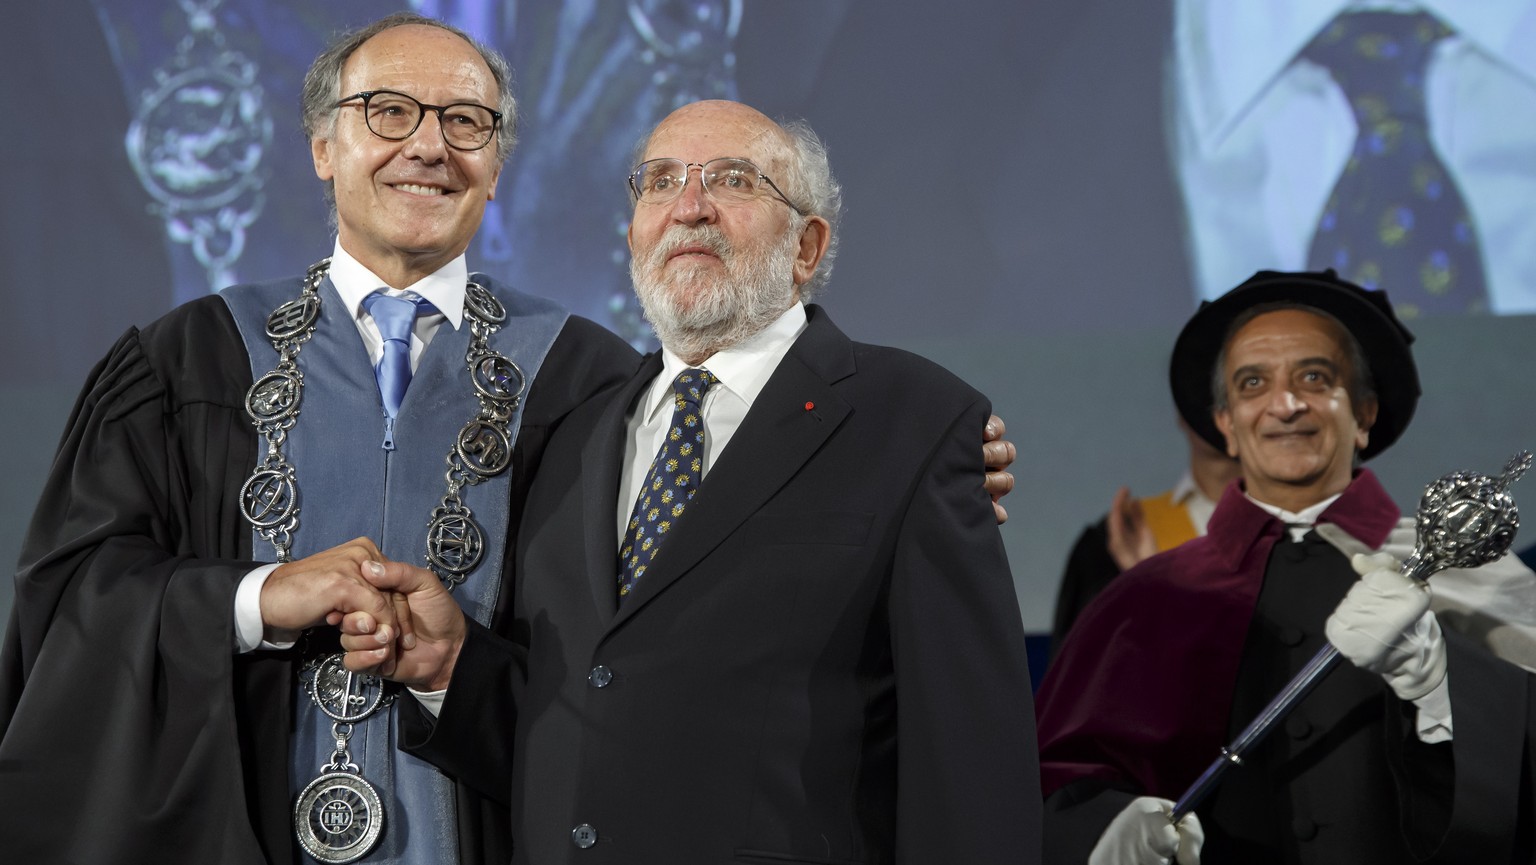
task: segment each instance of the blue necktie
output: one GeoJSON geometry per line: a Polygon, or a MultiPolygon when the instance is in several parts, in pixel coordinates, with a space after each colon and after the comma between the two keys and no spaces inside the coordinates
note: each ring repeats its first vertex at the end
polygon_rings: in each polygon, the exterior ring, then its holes
{"type": "Polygon", "coordinates": [[[387,419],[384,445],[385,449],[393,449],[393,426],[412,376],[410,361],[410,336],[417,316],[438,311],[428,301],[416,295],[390,296],[378,291],[363,299],[363,305],[373,318],[383,340],[382,355],[374,369],[387,419]]]}
{"type": "Polygon", "coordinates": [[[620,552],[619,599],[621,604],[656,557],[662,543],[672,530],[697,491],[702,475],[702,460],[705,434],[700,405],[705,393],[718,379],[707,370],[690,368],[681,372],[673,382],[672,395],[674,410],[671,423],[639,493],[626,530],[625,540],[620,552]]]}
{"type": "Polygon", "coordinates": [[[1326,67],[1351,104],[1358,130],[1352,153],[1326,204],[1308,254],[1309,267],[1334,269],[1342,276],[1367,288],[1389,290],[1400,317],[1487,311],[1484,270],[1476,232],[1460,190],[1435,151],[1428,136],[1423,75],[1434,46],[1452,32],[1430,14],[1368,11],[1342,14],[1303,51],[1304,57],[1326,67]]]}

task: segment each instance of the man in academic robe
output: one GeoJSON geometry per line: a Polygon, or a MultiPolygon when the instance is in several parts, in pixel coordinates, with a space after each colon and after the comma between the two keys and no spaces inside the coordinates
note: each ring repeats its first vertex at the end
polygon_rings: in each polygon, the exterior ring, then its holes
{"type": "Polygon", "coordinates": [[[349,667],[383,670],[412,685],[440,716],[404,715],[407,745],[460,779],[510,800],[518,863],[918,862],[1027,863],[1038,861],[1039,804],[1030,689],[1017,597],[986,499],[973,484],[975,434],[988,416],[987,400],[948,373],[913,354],[850,341],[809,298],[825,278],[841,200],[822,145],[803,124],[782,126],[738,102],[700,102],[676,110],[645,141],[632,181],[636,202],[630,237],[635,288],[663,346],[624,387],[578,408],[552,442],[520,532],[512,641],[467,621],[425,571],[400,562],[368,568],[370,580],[407,595],[417,643],[405,648],[361,611],[344,622],[349,667]]]}
{"type": "Polygon", "coordinates": [[[1241,461],[1242,477],[1226,489],[1203,537],[1147,560],[1115,580],[1080,618],[1039,691],[1042,774],[1047,803],[1046,861],[1106,863],[1277,863],[1526,862],[1532,856],[1529,724],[1535,694],[1524,671],[1489,649],[1531,666],[1533,575],[1511,557],[1472,571],[1444,570],[1425,585],[1398,573],[1413,533],[1370,470],[1356,465],[1387,448],[1406,428],[1420,393],[1408,334],[1381,292],[1362,289],[1329,273],[1261,273],[1197,312],[1178,337],[1170,370],[1175,401],[1189,426],[1241,461]],[[1177,827],[1170,819],[1172,804],[1324,643],[1330,639],[1347,659],[1262,742],[1227,771],[1211,796],[1177,827]]]}
{"type": "Polygon", "coordinates": [[[227,289],[126,334],[94,371],[75,408],[25,544],[0,670],[0,836],[9,862],[290,863],[312,860],[306,832],[325,861],[504,862],[508,853],[505,812],[426,766],[396,758],[389,705],[344,725],[323,712],[310,688],[343,701],[378,694],[318,671],[340,613],[366,607],[396,625],[385,596],[356,577],[357,561],[385,555],[421,563],[431,552],[453,567],[456,600],[481,623],[496,626],[510,560],[505,548],[550,433],[576,404],[631,374],[638,356],[615,336],[544,301],[468,271],[464,255],[512,146],[515,108],[505,61],[437,20],[397,14],[339,38],[310,69],[303,106],[316,171],[334,198],[338,236],[329,258],[304,277],[227,289]],[[321,776],[338,776],[320,792],[351,795],[354,808],[317,830],[301,806],[301,793],[321,776]],[[377,304],[422,298],[392,337],[377,304]],[[409,380],[397,405],[380,388],[390,354],[409,380]],[[470,519],[479,526],[479,558],[469,555],[470,519]],[[453,522],[439,528],[433,517],[451,503],[453,522]]]}

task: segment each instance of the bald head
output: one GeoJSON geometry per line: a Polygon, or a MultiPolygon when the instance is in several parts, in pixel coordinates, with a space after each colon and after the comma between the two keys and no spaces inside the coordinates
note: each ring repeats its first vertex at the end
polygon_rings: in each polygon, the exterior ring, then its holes
{"type": "MultiPolygon", "coordinates": [[[[790,174],[799,167],[794,165],[794,141],[782,126],[756,109],[741,103],[723,100],[707,100],[682,106],[663,119],[643,142],[637,162],[660,156],[676,156],[679,141],[707,149],[732,148],[758,154],[757,158],[747,157],[782,185],[795,183],[790,174]]],[[[742,156],[746,153],[730,153],[742,156]]]]}

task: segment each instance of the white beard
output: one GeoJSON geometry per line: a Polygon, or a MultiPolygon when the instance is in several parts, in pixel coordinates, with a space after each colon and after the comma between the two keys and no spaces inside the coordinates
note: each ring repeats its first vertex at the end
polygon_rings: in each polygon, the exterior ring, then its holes
{"type": "Polygon", "coordinates": [[[654,249],[631,262],[631,277],[645,316],[666,348],[691,364],[748,339],[766,328],[794,303],[797,294],[793,279],[794,257],[799,245],[796,231],[786,231],[780,242],[753,249],[734,250],[718,228],[708,225],[691,228],[677,225],[669,229],[654,249]],[[674,250],[687,245],[706,245],[726,267],[726,275],[717,278],[708,273],[709,263],[674,263],[667,272],[667,258],[674,250]]]}

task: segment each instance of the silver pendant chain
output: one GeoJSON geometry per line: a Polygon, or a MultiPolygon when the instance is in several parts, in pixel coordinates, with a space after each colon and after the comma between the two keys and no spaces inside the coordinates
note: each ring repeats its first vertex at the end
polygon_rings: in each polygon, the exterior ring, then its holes
{"type": "MultiPolygon", "coordinates": [[[[506,319],[505,307],[484,287],[470,280],[465,287],[464,310],[472,334],[465,359],[479,410],[459,432],[447,455],[446,494],[430,514],[425,561],[451,591],[463,582],[484,557],[485,534],[461,496],[462,490],[502,473],[510,465],[512,449],[510,422],[526,388],[526,378],[515,362],[488,347],[488,341],[506,319]]],[[[280,358],[275,368],[255,381],[248,392],[245,407],[266,444],[266,452],[241,490],[241,511],[260,536],[274,545],[278,563],[291,561],[292,534],[298,529],[300,506],[297,473],[282,449],[300,413],[305,378],[297,363],[301,347],[314,335],[320,315],[319,287],[331,264],[328,257],[308,269],[300,296],[279,306],[267,319],[266,332],[280,358]]]]}
{"type": "Polygon", "coordinates": [[[295,835],[307,853],[323,863],[349,863],[370,853],[382,835],[386,812],[375,788],[364,778],[349,749],[355,725],[394,700],[379,678],[346,671],[339,653],[306,666],[301,676],[306,677],[306,689],[317,708],[332,719],[331,730],[334,746],[330,760],[296,798],[293,816],[295,835]]]}

